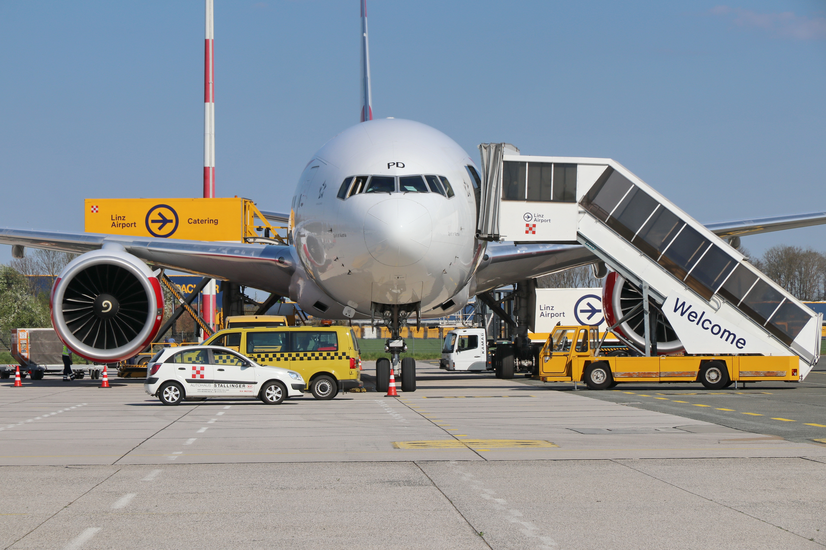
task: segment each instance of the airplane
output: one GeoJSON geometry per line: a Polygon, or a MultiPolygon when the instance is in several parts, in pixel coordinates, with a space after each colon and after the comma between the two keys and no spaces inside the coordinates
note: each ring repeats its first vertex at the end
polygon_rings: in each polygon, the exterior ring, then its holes
{"type": "MultiPolygon", "coordinates": [[[[81,254],[57,277],[51,295],[52,323],[61,340],[78,355],[102,363],[119,361],[135,355],[151,342],[162,322],[163,298],[155,268],[167,268],[225,280],[291,298],[312,315],[329,319],[369,319],[388,326],[392,335],[386,346],[391,357],[377,360],[377,388],[386,388],[391,369],[400,375],[402,391],[416,391],[416,361],[400,357],[406,347],[399,331],[410,319],[439,318],[461,310],[470,299],[502,286],[599,261],[592,252],[580,245],[526,244],[487,241],[476,234],[480,180],[477,164],[454,140],[436,129],[414,121],[390,118],[374,119],[371,102],[366,0],[360,0],[362,23],[362,91],[361,122],[332,138],[311,157],[298,182],[289,213],[263,212],[270,220],[288,222],[288,245],[189,241],[172,239],[0,229],[0,243],[13,245],[13,255],[21,257],[24,247],[44,248],[81,254]]],[[[723,238],[736,240],[746,235],[826,223],[826,212],[716,224],[707,227],[723,238]]],[[[160,218],[161,228],[172,221],[160,218]]]]}

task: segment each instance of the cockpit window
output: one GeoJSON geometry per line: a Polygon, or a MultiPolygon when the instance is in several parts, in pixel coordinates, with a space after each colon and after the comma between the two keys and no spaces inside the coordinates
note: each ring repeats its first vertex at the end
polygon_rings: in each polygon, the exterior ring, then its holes
{"type": "Polygon", "coordinates": [[[438,177],[434,175],[428,175],[424,176],[430,188],[431,192],[438,193],[445,197],[445,191],[438,177]]]}
{"type": "Polygon", "coordinates": [[[408,192],[427,193],[428,189],[422,176],[403,176],[399,178],[399,184],[400,191],[404,193],[408,192]]]}
{"type": "Polygon", "coordinates": [[[344,200],[347,196],[347,192],[349,189],[351,183],[354,178],[350,177],[344,180],[338,192],[337,198],[344,200]]]}
{"type": "Polygon", "coordinates": [[[445,176],[432,175],[392,176],[372,176],[360,175],[346,177],[338,190],[337,197],[343,200],[364,193],[392,193],[396,192],[409,193],[435,193],[449,198],[454,196],[453,188],[445,176]]]}
{"type": "Polygon", "coordinates": [[[353,183],[347,196],[351,196],[362,193],[368,178],[367,176],[356,176],[353,178],[353,183]]]}
{"type": "Polygon", "coordinates": [[[386,176],[372,176],[364,192],[367,193],[391,193],[395,191],[395,178],[386,176]]]}
{"type": "Polygon", "coordinates": [[[471,165],[466,165],[466,169],[471,176],[472,183],[474,188],[477,189],[481,186],[481,180],[479,175],[475,168],[471,165]]]}
{"type": "Polygon", "coordinates": [[[441,183],[442,183],[446,191],[446,195],[448,198],[452,198],[454,196],[454,192],[451,185],[448,180],[444,176],[440,176],[441,183]]]}

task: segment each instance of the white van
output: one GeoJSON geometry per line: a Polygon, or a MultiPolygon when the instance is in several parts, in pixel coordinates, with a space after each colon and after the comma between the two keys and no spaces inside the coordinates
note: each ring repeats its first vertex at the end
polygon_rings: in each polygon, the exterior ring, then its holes
{"type": "Polygon", "coordinates": [[[485,329],[479,328],[454,329],[445,336],[439,368],[450,371],[474,371],[478,372],[490,370],[487,358],[487,346],[485,329]]]}

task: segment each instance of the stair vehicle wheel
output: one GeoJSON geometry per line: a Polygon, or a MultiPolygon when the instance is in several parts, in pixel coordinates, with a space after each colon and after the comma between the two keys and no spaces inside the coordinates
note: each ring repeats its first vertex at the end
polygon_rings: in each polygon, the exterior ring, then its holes
{"type": "Polygon", "coordinates": [[[401,360],[401,383],[402,391],[407,392],[412,392],[416,391],[416,363],[414,358],[406,357],[401,360]]]}
{"type": "Polygon", "coordinates": [[[494,367],[494,373],[496,378],[502,378],[502,363],[501,354],[500,350],[496,350],[492,359],[494,367]]]}
{"type": "Polygon", "coordinates": [[[589,389],[596,390],[604,390],[611,386],[613,379],[608,362],[600,361],[592,364],[587,367],[584,374],[584,380],[589,389]]]}
{"type": "Polygon", "coordinates": [[[514,354],[513,349],[509,349],[504,351],[502,355],[501,362],[501,379],[512,379],[514,376],[514,354]]]}
{"type": "Polygon", "coordinates": [[[327,375],[320,375],[311,382],[311,392],[316,399],[325,400],[329,400],[334,398],[338,392],[337,384],[333,378],[327,375]]]}
{"type": "Polygon", "coordinates": [[[269,382],[265,384],[261,391],[260,398],[265,404],[272,405],[276,405],[282,403],[285,398],[287,392],[286,389],[282,383],[275,381],[273,382],[269,382]]]}
{"type": "Polygon", "coordinates": [[[699,378],[700,381],[705,388],[715,390],[724,388],[729,382],[728,372],[725,364],[719,361],[710,361],[703,366],[700,371],[699,378]]]}
{"type": "Polygon", "coordinates": [[[390,376],[390,359],[383,357],[376,360],[376,391],[383,393],[388,391],[390,376]]]}
{"type": "Polygon", "coordinates": [[[177,383],[169,382],[162,385],[158,393],[158,396],[163,405],[174,406],[172,405],[177,405],[184,399],[184,393],[181,387],[177,383]]]}

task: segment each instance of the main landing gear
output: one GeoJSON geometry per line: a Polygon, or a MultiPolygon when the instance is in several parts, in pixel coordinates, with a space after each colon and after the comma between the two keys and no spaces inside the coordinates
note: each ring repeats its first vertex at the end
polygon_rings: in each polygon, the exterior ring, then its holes
{"type": "Polygon", "coordinates": [[[394,378],[401,381],[401,389],[405,392],[412,392],[416,390],[416,364],[415,359],[408,357],[401,358],[400,354],[408,349],[400,334],[400,327],[410,314],[410,310],[404,310],[398,304],[389,306],[381,306],[381,314],[391,332],[391,337],[385,343],[385,351],[390,353],[391,358],[381,357],[376,362],[376,392],[388,392],[391,368],[394,373],[394,378]]]}

